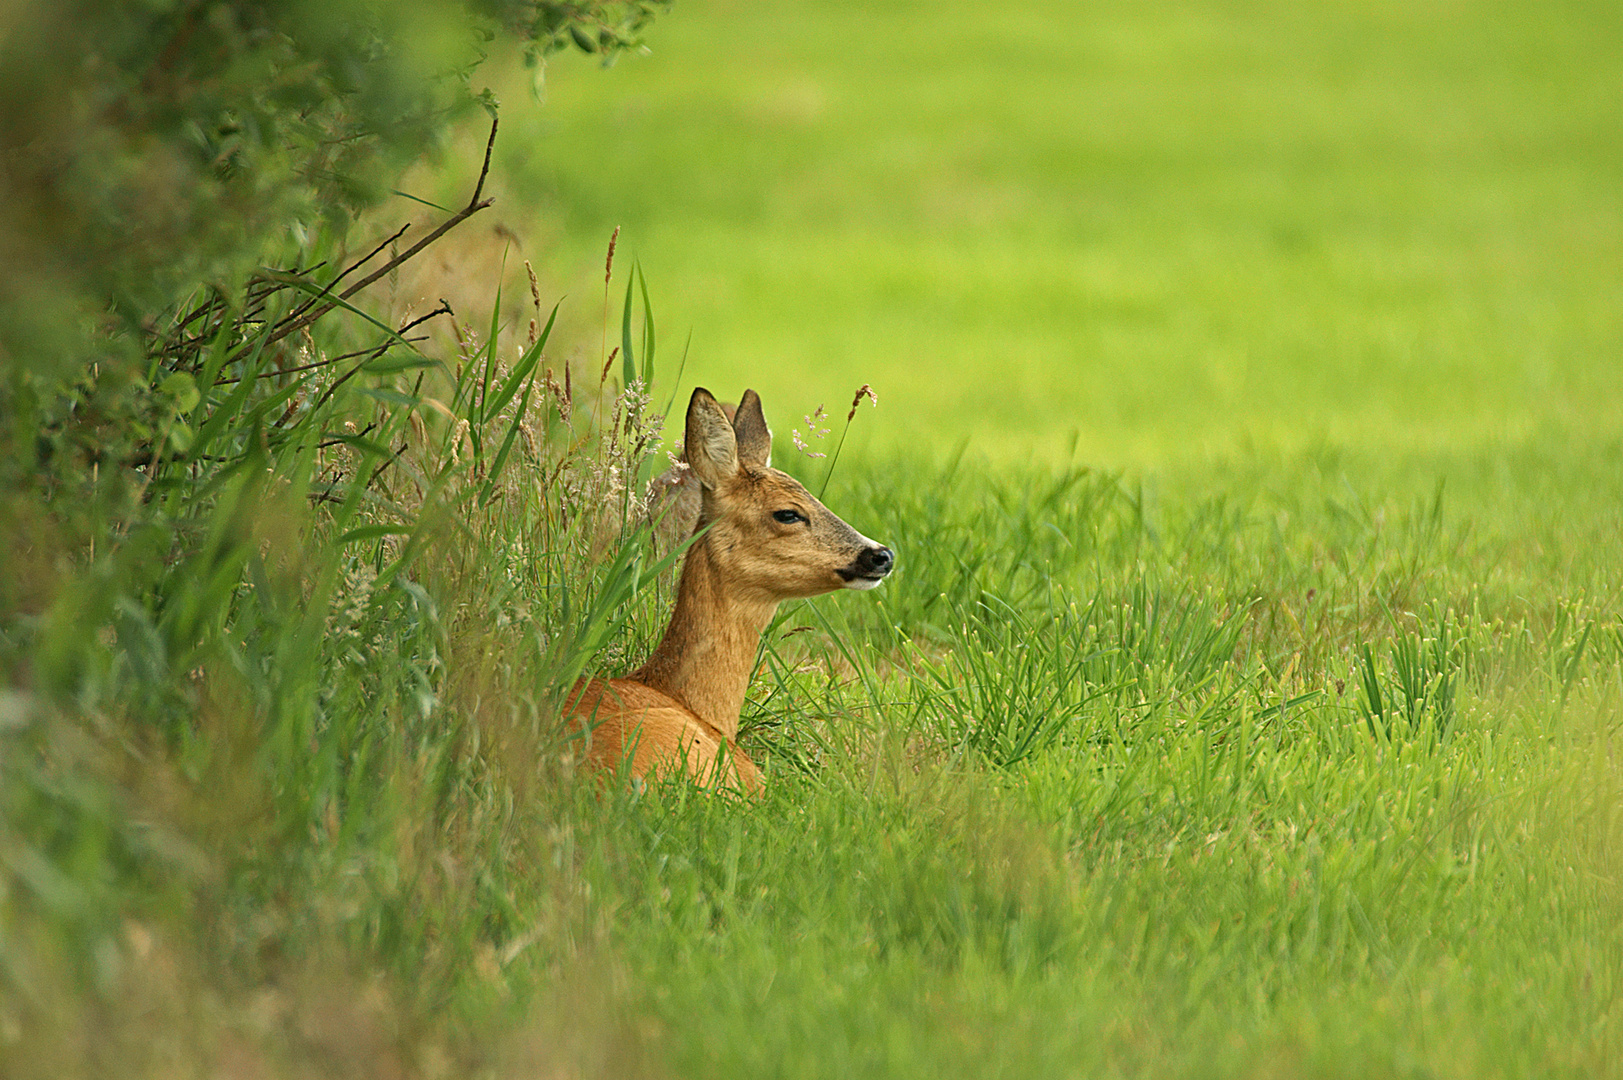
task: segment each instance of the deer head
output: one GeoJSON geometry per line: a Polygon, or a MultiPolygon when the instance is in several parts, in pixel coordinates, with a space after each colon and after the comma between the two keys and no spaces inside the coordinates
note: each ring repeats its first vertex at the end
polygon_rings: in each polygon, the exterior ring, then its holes
{"type": "Polygon", "coordinates": [[[769,602],[813,596],[843,588],[864,589],[875,588],[894,567],[893,551],[857,532],[829,510],[793,477],[770,467],[771,438],[757,393],[746,390],[731,421],[713,396],[703,388],[694,390],[686,415],[685,445],[688,462],[703,488],[698,527],[710,530],[702,540],[721,579],[739,596],[769,602]]]}

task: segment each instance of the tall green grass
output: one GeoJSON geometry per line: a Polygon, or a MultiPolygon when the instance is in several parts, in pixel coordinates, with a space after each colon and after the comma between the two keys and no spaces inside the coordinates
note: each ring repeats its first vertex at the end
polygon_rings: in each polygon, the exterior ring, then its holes
{"type": "MultiPolygon", "coordinates": [[[[961,8],[946,30],[902,10],[826,5],[772,27],[771,48],[752,52],[673,12],[647,68],[621,67],[631,105],[603,98],[601,123],[555,70],[556,138],[518,141],[507,183],[569,206],[561,262],[584,267],[557,317],[545,285],[496,287],[477,322],[359,300],[281,337],[344,263],[320,236],[238,297],[203,292],[154,338],[123,501],[44,484],[12,533],[0,698],[0,1074],[10,1076],[1608,1076],[1622,1074],[1618,733],[1623,686],[1623,591],[1610,314],[1611,9],[1575,3],[1531,21],[1524,7],[1245,9],[1219,3],[1169,16],[1132,5],[1103,9],[1070,37],[1027,13],[961,8]],[[673,580],[642,493],[662,463],[656,417],[696,377],[727,398],[755,383],[780,434],[777,459],[901,561],[883,589],[789,605],[762,644],[742,737],[769,780],[758,801],[706,794],[680,781],[626,787],[576,775],[556,703],[577,674],[629,670],[663,629],[673,580]],[[831,473],[782,439],[797,417],[866,381],[881,389],[831,473]],[[604,240],[624,209],[650,272],[598,281],[604,240]],[[764,94],[692,57],[699,42],[772,77],[764,94]],[[93,545],[52,547],[51,522],[83,511],[93,545]],[[737,167],[759,131],[775,133],[764,171],[737,167]],[[1548,152],[1505,165],[1496,146],[1515,136],[1548,152]],[[724,147],[691,159],[693,114],[724,147]],[[693,322],[693,360],[685,372],[670,328],[693,322]],[[548,151],[551,187],[524,171],[548,151]],[[1016,106],[1051,101],[1062,124],[1016,106]],[[676,52],[692,78],[654,65],[676,52]]],[[[95,386],[74,388],[64,413],[102,401],[95,386]]],[[[781,9],[734,12],[757,35],[781,9]]]]}
{"type": "MultiPolygon", "coordinates": [[[[1089,469],[992,469],[972,461],[843,460],[825,493],[831,507],[900,551],[901,569],[880,591],[795,604],[764,642],[743,738],[770,778],[759,801],[708,794],[679,781],[626,788],[573,774],[556,695],[581,670],[629,668],[658,634],[671,589],[649,547],[637,476],[650,471],[647,396],[547,380],[543,337],[506,355],[463,327],[461,354],[358,374],[329,395],[344,369],[312,368],[309,418],[253,432],[209,469],[180,457],[156,470],[148,521],[103,550],[37,630],[33,687],[7,697],[3,1058],[7,1075],[138,1075],[250,1069],[273,1075],[1318,1075],[1587,1076],[1616,1074],[1618,776],[1610,761],[1623,685],[1617,570],[1570,548],[1528,552],[1487,513],[1451,510],[1447,496],[1393,497],[1358,476],[1281,493],[1266,473],[1188,494],[1089,469]],[[367,453],[367,428],[411,444],[367,453]]],[[[228,406],[240,383],[201,380],[195,416],[228,406]]],[[[779,457],[817,484],[826,462],[779,457]]],[[[277,400],[276,379],[243,399],[277,400]]]]}
{"type": "MultiPolygon", "coordinates": [[[[54,577],[44,609],[6,608],[5,660],[20,678],[5,690],[0,756],[5,812],[0,822],[0,1056],[7,1076],[125,1075],[222,1068],[399,1068],[420,1048],[388,1032],[447,1041],[458,1002],[485,1023],[494,1008],[465,978],[498,945],[511,948],[544,884],[530,864],[549,830],[529,814],[537,787],[567,786],[569,752],[557,718],[559,696],[579,675],[608,660],[630,614],[626,604],[671,564],[651,551],[649,513],[640,496],[659,427],[642,391],[571,379],[542,360],[555,322],[532,282],[527,339],[510,351],[498,347],[501,301],[484,329],[465,325],[444,305],[393,326],[336,296],[339,283],[383,249],[334,275],[342,249],[323,237],[297,261],[313,270],[265,271],[239,297],[205,289],[154,332],[138,400],[150,401],[151,421],[127,427],[104,486],[130,485],[133,497],[78,549],[65,523],[57,562],[29,552],[54,577]],[[423,344],[422,326],[448,323],[438,347],[423,344]]],[[[42,520],[69,521],[78,490],[98,498],[98,476],[41,478],[42,520]]],[[[626,356],[636,315],[645,372],[652,372],[654,329],[646,297],[625,315],[626,356]]]]}
{"type": "Polygon", "coordinates": [[[772,776],[765,802],[747,807],[656,788],[611,833],[625,864],[592,884],[630,904],[616,931],[632,981],[628,1005],[662,1020],[655,1043],[678,1072],[696,1075],[1612,1075],[1619,1067],[1612,1017],[1619,977],[1613,838],[1620,794],[1608,758],[1623,681],[1615,576],[1589,584],[1609,599],[1592,609],[1582,589],[1533,603],[1483,585],[1506,552],[1432,498],[1410,505],[1365,497],[1366,515],[1347,515],[1340,498],[1298,506],[1291,525],[1242,507],[1258,494],[1235,482],[1224,507],[1164,499],[1151,520],[1138,487],[1101,474],[949,474],[920,465],[837,482],[829,501],[858,523],[890,507],[903,569],[871,602],[822,599],[787,617],[793,636],[766,646],[750,747],[772,776]],[[1322,544],[1359,553],[1307,570],[1287,555],[1322,544]]]}

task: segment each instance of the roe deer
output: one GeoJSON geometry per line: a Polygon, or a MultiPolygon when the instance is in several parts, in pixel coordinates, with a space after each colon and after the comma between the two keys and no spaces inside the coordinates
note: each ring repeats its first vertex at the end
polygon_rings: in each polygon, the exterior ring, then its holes
{"type": "Polygon", "coordinates": [[[761,636],[782,600],[808,597],[843,588],[868,589],[877,586],[895,565],[892,550],[854,531],[787,474],[770,467],[771,436],[755,391],[745,391],[731,422],[712,394],[700,387],[691,396],[685,423],[686,458],[702,489],[697,538],[685,557],[675,609],[661,641],[644,665],[625,678],[581,680],[570,692],[564,713],[585,735],[587,762],[611,770],[627,760],[634,777],[684,771],[705,786],[761,790],[760,770],[735,743],[741,710],[761,636]]]}

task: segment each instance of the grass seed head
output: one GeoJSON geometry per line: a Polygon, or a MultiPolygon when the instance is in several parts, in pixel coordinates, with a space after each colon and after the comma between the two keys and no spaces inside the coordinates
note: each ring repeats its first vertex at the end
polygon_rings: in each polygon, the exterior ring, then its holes
{"type": "Polygon", "coordinates": [[[877,396],[869,384],[863,384],[855,393],[847,419],[848,424],[854,417],[858,407],[865,397],[871,401],[877,408],[877,396]]]}

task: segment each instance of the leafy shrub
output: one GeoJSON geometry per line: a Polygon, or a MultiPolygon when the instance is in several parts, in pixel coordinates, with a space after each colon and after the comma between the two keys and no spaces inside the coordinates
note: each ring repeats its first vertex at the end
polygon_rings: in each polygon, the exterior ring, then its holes
{"type": "MultiPolygon", "coordinates": [[[[176,1020],[175,1037],[206,1058],[209,1038],[177,1021],[253,985],[289,997],[394,963],[412,974],[394,993],[400,1015],[431,1017],[468,993],[472,957],[515,935],[514,894],[546,887],[530,866],[540,829],[510,831],[514,791],[560,769],[555,697],[619,626],[658,565],[645,557],[636,485],[660,425],[639,386],[577,385],[545,360],[552,323],[535,290],[531,335],[511,356],[497,348],[502,306],[478,332],[443,307],[388,325],[367,312],[365,289],[488,204],[481,189],[416,246],[370,243],[363,258],[339,261],[356,216],[480,100],[465,76],[496,29],[512,31],[537,60],[561,46],[609,56],[632,45],[657,3],[480,3],[446,14],[419,5],[88,4],[12,12],[0,63],[0,251],[0,538],[9,554],[0,593],[0,1069],[14,1076],[155,1070],[167,1051],[144,1025],[98,1022],[108,1001],[176,1020]],[[450,356],[420,344],[431,320],[455,329],[450,356]],[[453,872],[476,850],[500,853],[470,885],[453,872]]],[[[652,323],[644,297],[643,375],[652,376],[652,323]]]]}

